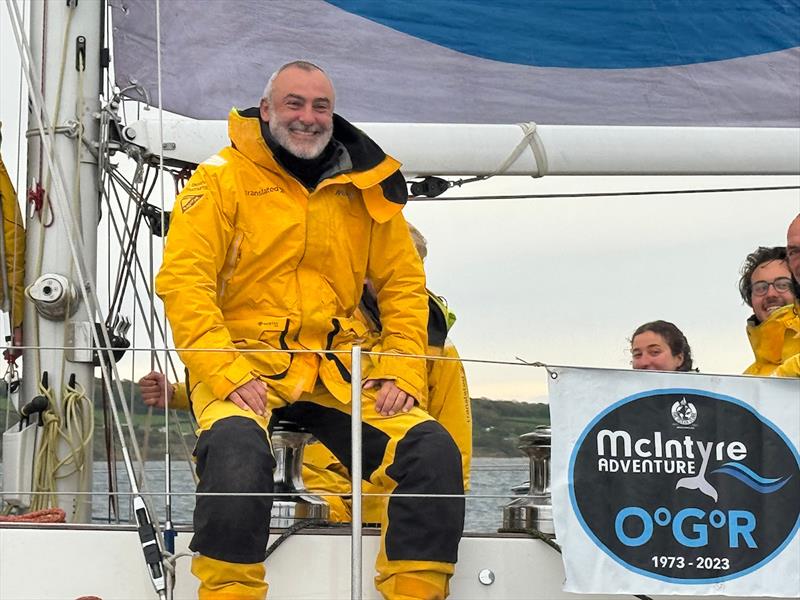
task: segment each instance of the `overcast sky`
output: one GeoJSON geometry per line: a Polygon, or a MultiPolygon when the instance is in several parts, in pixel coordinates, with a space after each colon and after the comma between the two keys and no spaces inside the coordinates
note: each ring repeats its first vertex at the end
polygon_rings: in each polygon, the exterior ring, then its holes
{"type": "MultiPolygon", "coordinates": [[[[796,191],[609,198],[411,202],[404,214],[428,237],[429,251],[426,267],[430,289],[445,297],[459,318],[450,335],[464,358],[515,362],[515,356],[528,361],[629,369],[628,336],[640,323],[658,318],[673,321],[686,333],[700,370],[713,373],[741,373],[753,359],[744,330],[749,313],[737,293],[738,271],[746,254],[760,245],[784,245],[787,224],[800,210],[800,192],[796,191]]],[[[800,177],[630,178],[571,177],[519,178],[495,178],[455,190],[444,196],[530,194],[679,189],[781,185],[800,185],[800,177]]],[[[466,365],[471,395],[501,399],[540,400],[546,395],[546,379],[541,368],[471,364],[466,365]]],[[[17,183],[18,61],[4,5],[0,10],[0,119],[3,123],[3,159],[17,183]]],[[[149,360],[136,368],[136,373],[148,370],[149,360]]]]}

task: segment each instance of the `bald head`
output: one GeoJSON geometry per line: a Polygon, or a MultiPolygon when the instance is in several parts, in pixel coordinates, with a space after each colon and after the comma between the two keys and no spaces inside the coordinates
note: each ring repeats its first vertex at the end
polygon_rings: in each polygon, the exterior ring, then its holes
{"type": "Polygon", "coordinates": [[[262,96],[262,100],[266,99],[270,104],[273,101],[272,94],[275,81],[282,73],[288,69],[299,69],[308,73],[318,72],[324,76],[331,88],[331,101],[332,103],[336,92],[333,89],[333,84],[329,77],[322,67],[310,61],[300,59],[286,63],[279,67],[270,77],[266,85],[262,96]]]}
{"type": "Polygon", "coordinates": [[[268,123],[269,131],[278,144],[295,156],[302,159],[314,159],[320,156],[331,140],[333,129],[334,90],[330,79],[319,67],[306,61],[293,61],[277,70],[269,80],[260,104],[260,117],[268,123]]]}
{"type": "Polygon", "coordinates": [[[787,261],[795,281],[800,282],[800,213],[793,220],[789,226],[787,233],[787,261]]]}

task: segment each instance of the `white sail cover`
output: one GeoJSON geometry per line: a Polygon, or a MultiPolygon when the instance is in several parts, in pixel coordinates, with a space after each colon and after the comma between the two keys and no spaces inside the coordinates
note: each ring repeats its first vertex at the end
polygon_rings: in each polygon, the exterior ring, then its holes
{"type": "Polygon", "coordinates": [[[116,81],[121,88],[134,81],[146,88],[152,104],[182,115],[203,119],[224,119],[231,106],[255,106],[270,74],[280,65],[297,57],[314,61],[329,71],[337,89],[337,111],[356,122],[511,123],[531,121],[550,124],[800,127],[800,4],[795,0],[497,0],[432,0],[425,2],[398,0],[202,0],[161,0],[162,98],[158,95],[156,49],[156,3],[151,0],[111,0],[116,81]]]}

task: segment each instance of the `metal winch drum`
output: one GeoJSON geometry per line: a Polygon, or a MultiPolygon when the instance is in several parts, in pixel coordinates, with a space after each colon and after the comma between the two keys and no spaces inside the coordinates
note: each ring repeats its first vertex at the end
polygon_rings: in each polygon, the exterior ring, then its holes
{"type": "Polygon", "coordinates": [[[274,497],[271,515],[271,528],[287,528],[303,520],[329,520],[330,508],[327,502],[318,496],[308,493],[302,479],[303,452],[306,445],[313,441],[312,435],[292,421],[278,418],[273,426],[271,438],[276,465],[274,476],[274,490],[279,496],[274,497]]]}
{"type": "Polygon", "coordinates": [[[526,495],[514,500],[505,506],[503,512],[503,529],[507,531],[516,531],[523,532],[535,530],[547,535],[554,536],[554,529],[552,515],[551,486],[551,470],[550,466],[551,452],[551,430],[549,426],[539,426],[532,432],[520,436],[518,448],[530,458],[530,484],[526,495]]]}

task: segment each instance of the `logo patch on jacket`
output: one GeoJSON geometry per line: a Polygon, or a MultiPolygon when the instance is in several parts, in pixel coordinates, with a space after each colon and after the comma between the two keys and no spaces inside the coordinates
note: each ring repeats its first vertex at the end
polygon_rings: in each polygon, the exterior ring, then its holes
{"type": "Polygon", "coordinates": [[[260,196],[275,193],[284,193],[284,189],[279,186],[272,186],[254,190],[245,190],[245,196],[260,196]]]}
{"type": "Polygon", "coordinates": [[[208,186],[206,182],[202,179],[198,181],[190,180],[187,184],[183,191],[184,192],[188,192],[203,191],[207,190],[208,186]]]}
{"type": "Polygon", "coordinates": [[[192,194],[181,197],[181,208],[184,213],[194,206],[203,196],[203,194],[192,194]]]}

